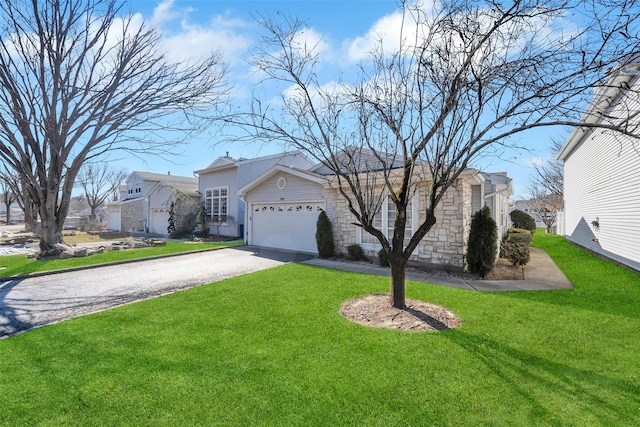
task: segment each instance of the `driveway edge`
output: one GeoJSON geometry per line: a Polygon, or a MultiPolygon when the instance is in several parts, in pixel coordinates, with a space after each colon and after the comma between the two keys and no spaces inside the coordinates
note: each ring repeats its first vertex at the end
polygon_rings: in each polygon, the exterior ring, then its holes
{"type": "Polygon", "coordinates": [[[196,253],[214,251],[231,247],[240,247],[246,245],[235,245],[233,246],[229,246],[201,249],[192,251],[152,256],[148,257],[98,264],[55,270],[29,273],[28,274],[0,277],[0,283],[16,280],[23,280],[23,279],[53,275],[61,273],[74,272],[97,268],[105,266],[111,266],[127,264],[151,260],[160,259],[196,253]]]}

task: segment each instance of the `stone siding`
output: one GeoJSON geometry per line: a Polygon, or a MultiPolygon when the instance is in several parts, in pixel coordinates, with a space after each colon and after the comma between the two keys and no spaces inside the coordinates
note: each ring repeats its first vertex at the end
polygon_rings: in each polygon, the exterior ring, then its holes
{"type": "Polygon", "coordinates": [[[143,199],[121,204],[121,230],[126,232],[135,231],[144,231],[143,204],[143,199]]]}
{"type": "MultiPolygon", "coordinates": [[[[409,261],[416,262],[460,270],[464,268],[464,259],[472,214],[471,203],[472,187],[470,182],[460,178],[446,193],[435,212],[437,222],[422,240],[409,261]]],[[[347,252],[347,246],[358,243],[354,216],[348,211],[347,204],[343,197],[336,190],[334,200],[334,214],[332,218],[336,251],[343,254],[347,252]]],[[[420,186],[417,196],[418,204],[418,225],[424,222],[426,218],[425,207],[427,192],[426,186],[420,186]]],[[[373,258],[377,258],[377,250],[365,250],[365,254],[373,258]]]]}

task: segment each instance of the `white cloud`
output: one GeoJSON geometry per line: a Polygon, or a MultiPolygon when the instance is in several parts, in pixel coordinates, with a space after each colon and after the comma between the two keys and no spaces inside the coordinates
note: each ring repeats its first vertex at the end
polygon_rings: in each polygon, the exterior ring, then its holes
{"type": "Polygon", "coordinates": [[[208,57],[213,51],[223,51],[225,61],[231,63],[237,63],[249,46],[249,38],[241,31],[249,26],[243,20],[225,15],[216,15],[211,17],[206,24],[200,24],[192,23],[189,17],[198,12],[196,8],[189,7],[180,9],[176,7],[173,0],[164,0],[155,9],[149,23],[162,32],[162,47],[167,53],[168,57],[175,61],[198,61],[208,57]]]}
{"type": "Polygon", "coordinates": [[[155,27],[160,27],[164,24],[178,18],[180,14],[173,8],[174,4],[174,0],[166,0],[158,4],[157,8],[154,8],[153,15],[151,19],[151,24],[155,27]]]}

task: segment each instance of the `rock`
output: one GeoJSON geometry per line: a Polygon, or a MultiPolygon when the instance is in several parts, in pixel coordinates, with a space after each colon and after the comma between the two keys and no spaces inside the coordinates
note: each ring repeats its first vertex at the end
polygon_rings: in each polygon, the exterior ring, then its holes
{"type": "Polygon", "coordinates": [[[69,252],[61,252],[58,256],[57,258],[60,259],[66,259],[73,258],[74,256],[74,254],[69,252]]]}
{"type": "Polygon", "coordinates": [[[118,251],[122,250],[123,248],[122,246],[115,244],[113,244],[111,248],[111,250],[118,251]]]}
{"type": "Polygon", "coordinates": [[[37,254],[33,252],[29,252],[28,254],[27,252],[27,256],[26,254],[27,259],[33,259],[37,257],[37,254]]]}
{"type": "Polygon", "coordinates": [[[159,239],[150,239],[149,244],[150,242],[151,246],[165,246],[167,242],[165,241],[167,240],[159,239]]]}
{"type": "Polygon", "coordinates": [[[74,251],[73,254],[74,257],[85,257],[89,255],[89,252],[87,248],[81,248],[74,251]]]}

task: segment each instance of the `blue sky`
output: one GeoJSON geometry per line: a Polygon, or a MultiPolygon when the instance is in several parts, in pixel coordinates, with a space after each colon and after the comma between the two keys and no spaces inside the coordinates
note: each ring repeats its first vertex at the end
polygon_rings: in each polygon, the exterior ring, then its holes
{"type": "MultiPolygon", "coordinates": [[[[250,86],[256,80],[251,75],[246,62],[251,46],[257,42],[257,27],[253,15],[284,13],[306,20],[309,36],[323,41],[323,55],[329,59],[323,68],[327,81],[331,81],[339,71],[347,71],[355,67],[360,56],[366,51],[371,35],[383,32],[391,37],[399,30],[398,2],[390,0],[366,1],[334,1],[328,0],[288,1],[144,0],[126,2],[126,8],[163,32],[165,48],[179,59],[195,58],[220,48],[231,68],[231,78],[236,90],[235,104],[248,106],[250,86]]],[[[219,144],[213,132],[208,132],[191,141],[184,148],[184,154],[170,159],[112,156],[112,167],[136,170],[187,176],[192,176],[192,171],[204,168],[218,157],[227,154],[235,158],[274,154],[283,150],[280,146],[255,144],[219,144]]],[[[525,198],[533,163],[552,158],[556,154],[549,151],[552,137],[564,139],[569,130],[560,128],[549,128],[520,135],[516,142],[530,149],[526,151],[509,151],[501,158],[482,158],[476,166],[488,172],[506,171],[513,178],[516,192],[514,198],[525,198]]]]}

